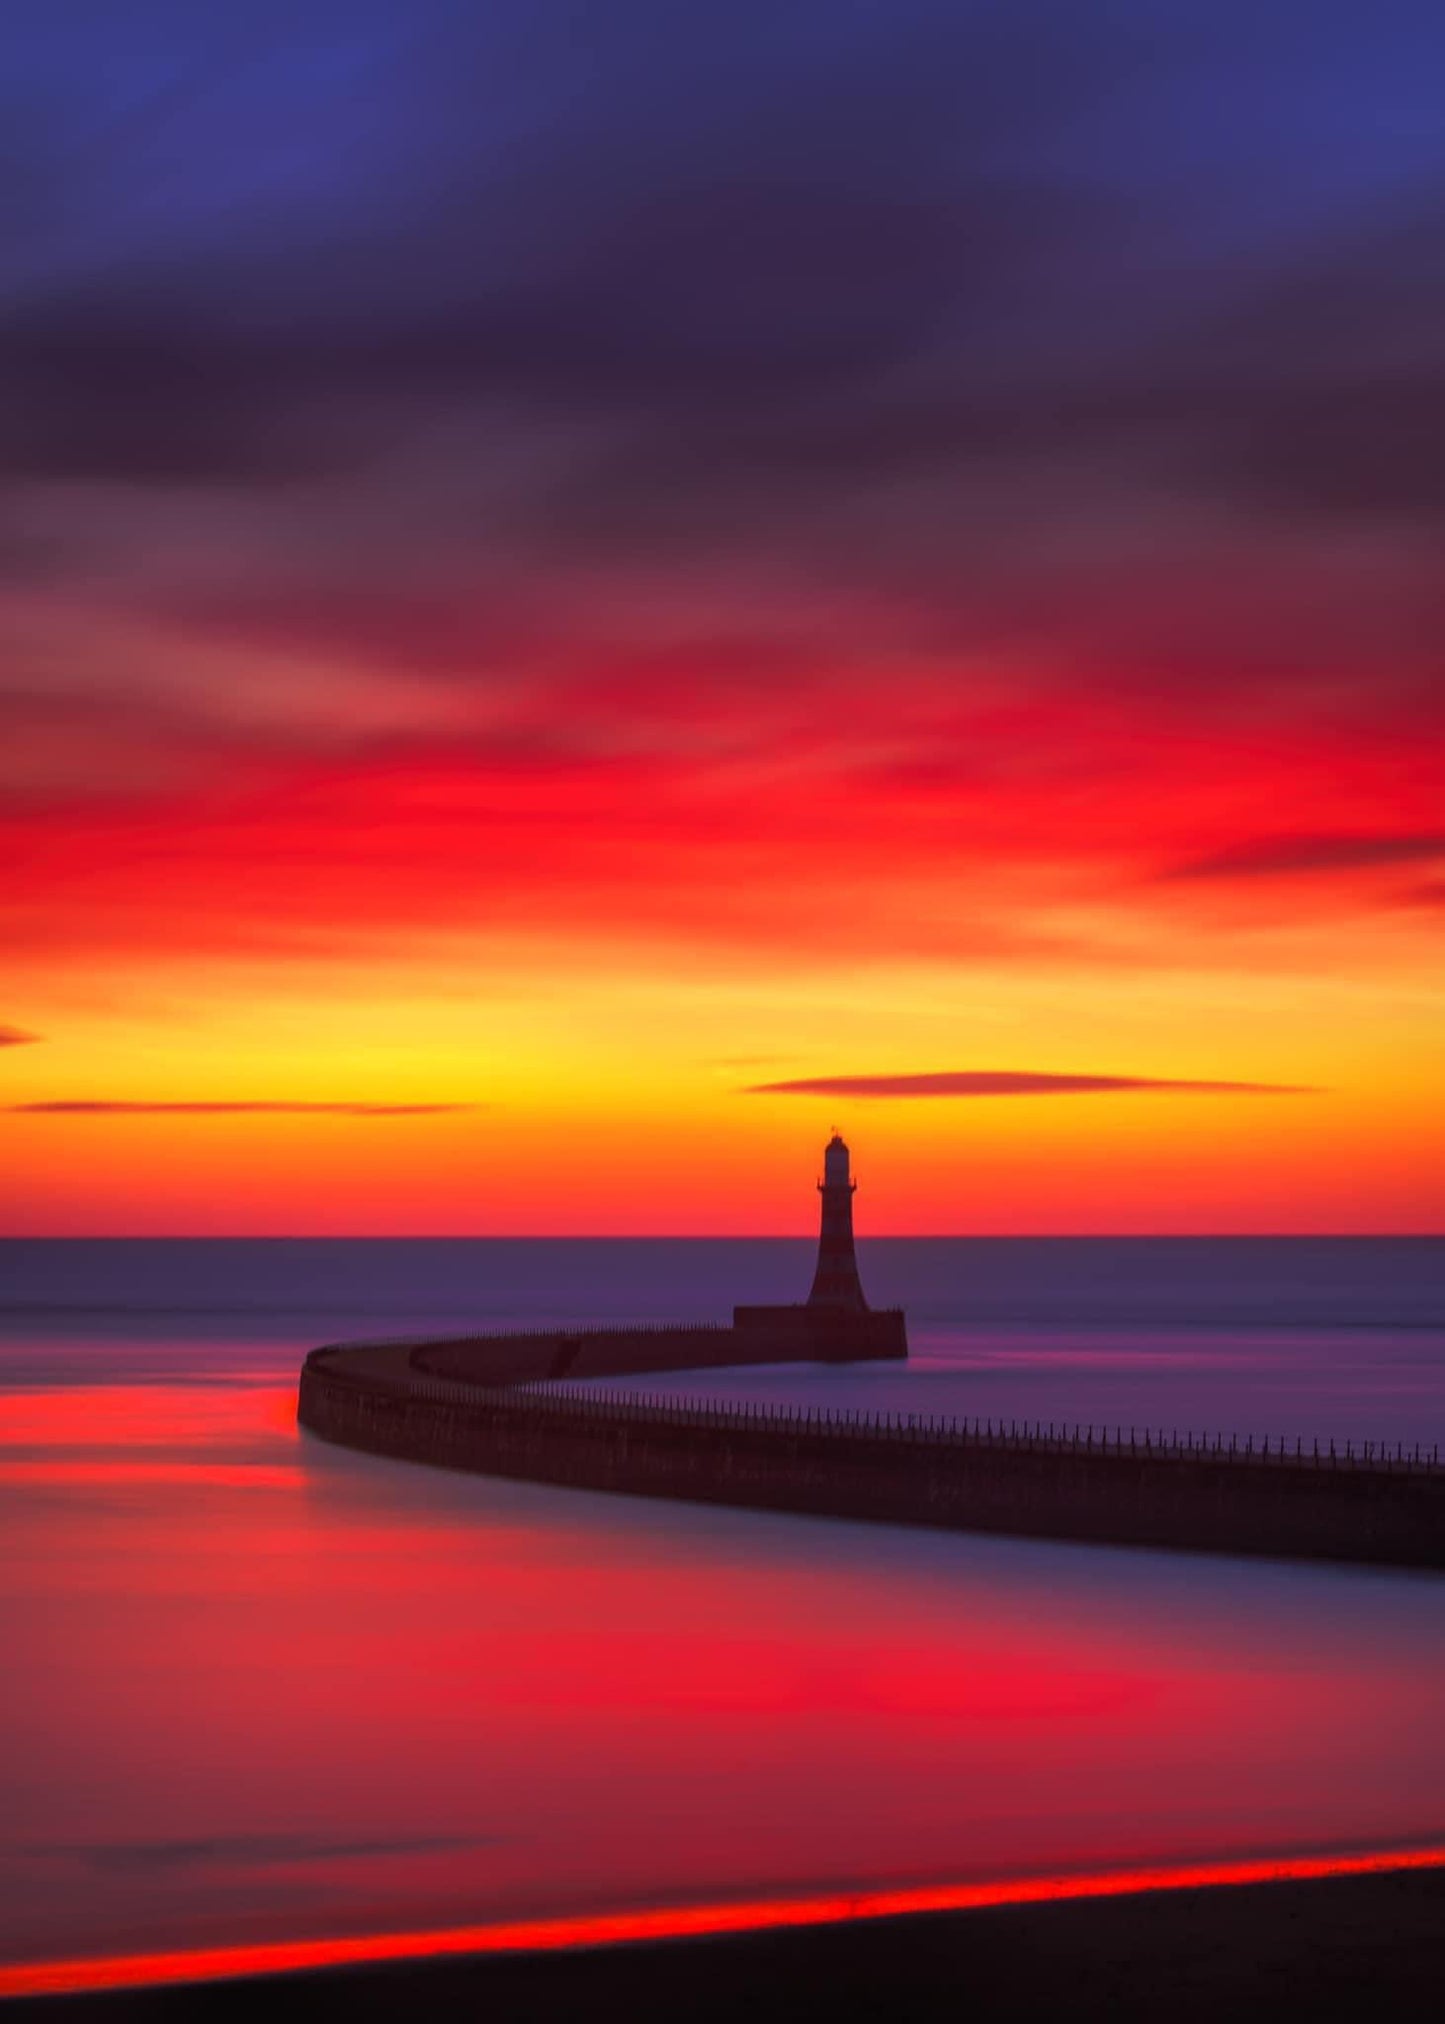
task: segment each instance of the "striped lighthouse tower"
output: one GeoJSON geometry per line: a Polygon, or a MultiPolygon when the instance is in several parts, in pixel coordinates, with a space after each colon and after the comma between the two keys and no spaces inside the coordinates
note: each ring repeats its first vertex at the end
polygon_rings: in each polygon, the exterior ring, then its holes
{"type": "Polygon", "coordinates": [[[818,1185],[821,1201],[821,1225],[818,1261],[808,1306],[864,1312],[868,1309],[859,1278],[854,1247],[852,1199],[857,1184],[851,1179],[849,1148],[836,1130],[824,1151],[824,1178],[818,1185]]]}

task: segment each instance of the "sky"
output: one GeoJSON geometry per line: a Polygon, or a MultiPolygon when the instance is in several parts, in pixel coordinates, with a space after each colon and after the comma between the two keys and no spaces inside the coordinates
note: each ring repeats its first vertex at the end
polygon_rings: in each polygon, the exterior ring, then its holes
{"type": "Polygon", "coordinates": [[[1445,1227],[1445,222],[1444,15],[1428,0],[847,5],[261,0],[242,10],[134,0],[12,0],[0,102],[0,850],[0,1229],[23,1233],[784,1232],[810,1228],[820,1144],[836,1124],[854,1144],[860,1232],[1437,1231],[1445,1227]]]}

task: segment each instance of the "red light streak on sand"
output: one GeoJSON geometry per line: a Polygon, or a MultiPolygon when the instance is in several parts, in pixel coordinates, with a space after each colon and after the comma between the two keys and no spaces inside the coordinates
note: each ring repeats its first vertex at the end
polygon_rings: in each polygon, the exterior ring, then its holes
{"type": "Polygon", "coordinates": [[[566,1950],[832,1925],[854,1921],[1157,1892],[1369,1875],[1445,1867],[1445,1843],[1424,1848],[1117,1870],[1090,1874],[666,1907],[443,1929],[98,1958],[25,1963],[0,1968],[0,1998],[200,1982],[381,1962],[459,1956],[566,1950]]]}

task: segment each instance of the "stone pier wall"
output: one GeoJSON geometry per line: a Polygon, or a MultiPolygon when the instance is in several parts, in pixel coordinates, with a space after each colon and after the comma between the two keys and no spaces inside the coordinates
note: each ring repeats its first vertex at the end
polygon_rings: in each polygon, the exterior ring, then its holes
{"type": "Polygon", "coordinates": [[[299,1418],[326,1440],[411,1460],[579,1488],[833,1516],[1071,1540],[1445,1568],[1445,1468],[1432,1456],[1316,1456],[1300,1449],[1259,1452],[1216,1443],[1095,1440],[1078,1430],[1009,1429],[674,1403],[546,1385],[479,1385],[432,1376],[434,1345],[420,1356],[397,1349],[392,1362],[342,1347],[313,1352],[302,1375],[299,1418]]]}

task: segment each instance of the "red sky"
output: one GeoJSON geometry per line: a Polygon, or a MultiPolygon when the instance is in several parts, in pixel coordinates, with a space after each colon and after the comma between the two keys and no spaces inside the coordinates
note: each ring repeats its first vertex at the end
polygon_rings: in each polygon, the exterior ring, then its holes
{"type": "Polygon", "coordinates": [[[852,1134],[866,1177],[859,1224],[876,1229],[1432,1229],[1441,1219],[1440,739],[1412,698],[1345,697],[1327,714],[1304,692],[1142,693],[1022,674],[836,683],[820,672],[779,691],[683,671],[675,683],[570,685],[504,739],[464,680],[429,688],[424,711],[450,720],[373,731],[356,720],[365,673],[339,673],[324,716],[297,727],[263,706],[237,727],[224,684],[190,711],[125,698],[109,724],[78,706],[45,780],[45,726],[37,709],[19,744],[34,773],[6,818],[9,1026],[19,1043],[4,1048],[7,1223],[20,1230],[774,1230],[803,1225],[817,1144],[835,1121],[852,1134]],[[1091,1079],[1266,1085],[1240,1090],[1087,1087],[1091,1079]],[[760,1085],[843,1079],[841,1090],[773,1094],[760,1085]]]}

